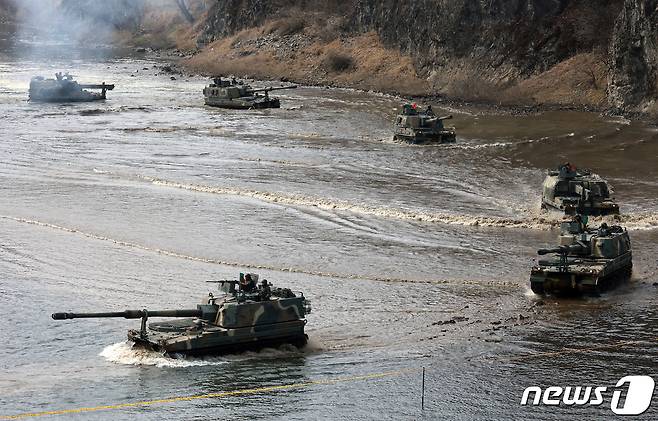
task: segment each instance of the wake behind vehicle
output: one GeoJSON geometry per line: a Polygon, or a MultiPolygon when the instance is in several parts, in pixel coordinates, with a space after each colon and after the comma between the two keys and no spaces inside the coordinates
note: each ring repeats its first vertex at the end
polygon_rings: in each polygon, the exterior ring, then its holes
{"type": "Polygon", "coordinates": [[[88,102],[106,100],[106,91],[114,89],[114,85],[106,84],[80,84],[74,80],[71,75],[58,72],[55,79],[46,79],[40,76],[32,77],[29,88],[29,101],[34,102],[48,102],[55,103],[78,102],[88,102]],[[100,90],[100,92],[91,92],[86,89],[100,90]]]}
{"type": "Polygon", "coordinates": [[[550,171],[544,181],[542,196],[542,209],[550,209],[563,212],[567,215],[615,215],[619,214],[619,206],[610,196],[610,190],[607,182],[599,176],[584,170],[578,170],[572,165],[567,163],[560,166],[557,171],[550,171]]]}
{"type": "Polygon", "coordinates": [[[220,77],[216,77],[210,85],[204,88],[203,92],[205,99],[205,104],[209,106],[231,109],[249,109],[280,108],[280,102],[279,98],[269,96],[269,92],[277,90],[290,89],[296,89],[297,85],[261,88],[255,89],[242,81],[230,80],[225,80],[220,77]]]}
{"type": "Polygon", "coordinates": [[[300,347],[305,345],[308,338],[304,331],[306,316],[311,310],[310,303],[301,292],[295,292],[286,288],[275,288],[265,280],[258,284],[258,274],[240,274],[239,280],[210,281],[218,283],[222,295],[215,297],[211,292],[205,302],[191,309],[173,310],[127,310],[120,312],[82,313],[54,313],[51,318],[58,320],[81,318],[113,318],[141,319],[141,329],[128,331],[128,338],[136,346],[158,351],[173,357],[180,355],[191,355],[195,356],[216,355],[254,350],[288,344],[300,347]],[[154,317],[166,317],[174,319],[148,324],[148,319],[154,317]]]}
{"type": "Polygon", "coordinates": [[[597,294],[613,287],[620,282],[629,278],[632,272],[632,257],[631,242],[627,231],[620,226],[608,226],[605,222],[597,229],[587,229],[586,218],[578,216],[572,221],[562,223],[558,247],[538,250],[540,256],[550,256],[540,260],[531,270],[530,282],[532,291],[536,294],[570,295],[587,294],[597,294]]]}
{"type": "Polygon", "coordinates": [[[456,136],[454,128],[446,128],[443,123],[444,120],[451,119],[451,115],[440,117],[436,117],[430,105],[424,110],[419,110],[416,104],[405,104],[402,108],[401,112],[396,118],[394,125],[394,135],[393,140],[414,144],[431,144],[456,143],[456,136]]]}

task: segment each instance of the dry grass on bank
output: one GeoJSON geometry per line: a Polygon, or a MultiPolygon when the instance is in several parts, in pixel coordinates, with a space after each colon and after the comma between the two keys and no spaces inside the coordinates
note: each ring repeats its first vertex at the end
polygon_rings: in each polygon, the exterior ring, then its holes
{"type": "Polygon", "coordinates": [[[526,79],[522,79],[516,76],[517,70],[513,68],[500,68],[486,72],[479,69],[479,63],[464,62],[456,62],[454,66],[430,77],[433,91],[451,98],[467,101],[499,104],[511,106],[520,105],[554,105],[606,107],[606,86],[607,66],[602,53],[582,53],[558,64],[546,71],[526,79]]]}
{"type": "Polygon", "coordinates": [[[523,81],[513,88],[503,93],[506,100],[505,95],[509,96],[508,100],[513,100],[518,97],[526,98],[537,104],[552,104],[604,106],[607,104],[606,94],[607,76],[607,65],[604,54],[596,53],[584,53],[575,56],[558,64],[547,71],[523,81]]]}
{"type": "Polygon", "coordinates": [[[410,57],[404,56],[396,50],[385,48],[376,33],[369,33],[350,37],[340,36],[331,23],[323,22],[321,27],[312,17],[301,18],[297,16],[280,21],[269,22],[261,27],[245,30],[231,37],[214,42],[197,55],[186,61],[185,65],[198,72],[209,74],[232,74],[267,79],[285,78],[303,83],[334,85],[382,91],[396,91],[404,94],[417,95],[427,93],[428,85],[416,72],[410,57]]]}

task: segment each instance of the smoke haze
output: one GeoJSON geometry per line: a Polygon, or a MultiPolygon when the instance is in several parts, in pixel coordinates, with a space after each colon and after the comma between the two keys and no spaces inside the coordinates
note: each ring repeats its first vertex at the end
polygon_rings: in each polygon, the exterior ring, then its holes
{"type": "Polygon", "coordinates": [[[19,56],[26,58],[36,58],[42,54],[67,58],[77,55],[81,49],[86,49],[98,46],[108,46],[112,44],[112,36],[116,30],[133,30],[139,27],[144,11],[144,0],[12,0],[17,10],[18,31],[16,39],[16,50],[19,56]]]}

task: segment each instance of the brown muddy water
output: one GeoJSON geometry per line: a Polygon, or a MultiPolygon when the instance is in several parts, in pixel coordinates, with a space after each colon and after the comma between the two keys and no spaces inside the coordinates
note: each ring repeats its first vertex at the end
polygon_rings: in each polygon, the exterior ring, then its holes
{"type": "MultiPolygon", "coordinates": [[[[157,74],[154,61],[129,59],[36,62],[5,59],[0,65],[0,308],[4,345],[0,359],[0,417],[24,413],[109,405],[335,379],[345,379],[282,390],[43,417],[55,419],[435,419],[599,419],[611,416],[610,397],[616,382],[625,375],[658,375],[658,262],[658,145],[655,127],[589,113],[551,112],[528,116],[492,115],[469,109],[452,109],[459,143],[448,146],[406,146],[390,142],[392,119],[400,100],[385,95],[305,87],[281,93],[283,109],[239,112],[204,107],[201,92],[206,80],[157,74]],[[234,277],[242,270],[256,271],[276,283],[304,291],[315,307],[306,327],[312,344],[305,350],[281,349],[218,358],[174,359],[132,350],[124,341],[126,330],[139,322],[120,320],[52,321],[51,312],[190,307],[208,293],[206,280],[234,277]],[[594,170],[612,183],[634,245],[633,281],[602,297],[562,301],[537,299],[526,284],[536,249],[554,243],[557,217],[539,214],[540,186],[546,170],[566,160],[594,170]],[[28,82],[34,74],[49,76],[60,70],[71,70],[81,81],[117,83],[105,103],[67,105],[26,103],[28,82]],[[578,408],[519,405],[526,386],[608,386],[604,405],[578,408]],[[421,366],[426,368],[425,410],[420,411],[421,366]],[[404,370],[383,378],[355,379],[351,377],[404,370]]],[[[656,402],[643,417],[655,420],[658,410],[656,402]]]]}

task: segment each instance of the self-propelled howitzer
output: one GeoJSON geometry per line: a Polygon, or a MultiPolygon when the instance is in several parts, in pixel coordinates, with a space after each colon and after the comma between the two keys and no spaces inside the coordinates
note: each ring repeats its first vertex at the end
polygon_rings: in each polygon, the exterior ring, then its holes
{"type": "Polygon", "coordinates": [[[595,294],[615,286],[616,283],[629,277],[632,270],[632,253],[630,239],[626,230],[619,226],[609,226],[604,223],[597,229],[589,229],[578,215],[574,221],[562,223],[558,247],[537,250],[540,256],[554,255],[556,257],[539,259],[537,263],[531,270],[530,282],[532,291],[538,294],[570,295],[586,293],[595,294]]]}
{"type": "Polygon", "coordinates": [[[430,105],[424,110],[419,109],[416,104],[405,104],[402,108],[401,112],[396,118],[394,125],[394,135],[393,140],[413,144],[434,144],[453,143],[456,141],[456,137],[454,128],[446,128],[443,123],[445,120],[452,119],[452,115],[440,117],[436,116],[430,105]]]}
{"type": "Polygon", "coordinates": [[[165,353],[171,356],[182,355],[214,355],[254,350],[286,344],[290,344],[300,347],[306,344],[307,336],[304,331],[306,316],[311,310],[310,303],[301,292],[295,292],[286,288],[274,288],[265,280],[257,285],[258,274],[241,274],[239,280],[217,281],[223,294],[216,297],[211,293],[196,309],[168,310],[128,310],[117,312],[73,313],[54,313],[51,318],[58,320],[81,318],[114,318],[141,319],[141,326],[139,330],[128,330],[128,339],[138,346],[165,353]],[[160,322],[148,323],[148,319],[156,317],[173,318],[160,322]]]}
{"type": "Polygon", "coordinates": [[[29,100],[32,102],[49,102],[56,103],[79,102],[86,102],[97,101],[106,99],[106,92],[114,89],[114,84],[80,84],[73,80],[72,76],[68,74],[64,74],[60,73],[56,73],[56,79],[46,79],[39,76],[32,78],[29,88],[29,100]],[[100,92],[91,92],[87,89],[100,90],[100,92]]]}
{"type": "Polygon", "coordinates": [[[610,195],[611,190],[607,182],[600,177],[586,170],[579,170],[569,162],[558,167],[557,171],[550,171],[544,181],[542,188],[542,209],[553,210],[569,215],[614,215],[619,214],[619,206],[610,195]]]}
{"type": "Polygon", "coordinates": [[[269,96],[269,92],[279,90],[298,88],[296,85],[259,88],[255,89],[241,81],[231,80],[226,80],[216,76],[211,84],[205,87],[203,91],[206,105],[223,108],[234,109],[251,109],[274,108],[280,108],[280,102],[279,98],[269,96]]]}

